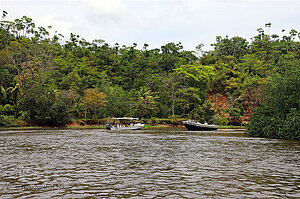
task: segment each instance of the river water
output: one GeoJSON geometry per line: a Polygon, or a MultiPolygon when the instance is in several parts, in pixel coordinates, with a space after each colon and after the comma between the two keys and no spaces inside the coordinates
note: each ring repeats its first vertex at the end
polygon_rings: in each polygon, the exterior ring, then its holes
{"type": "Polygon", "coordinates": [[[220,130],[213,132],[189,132],[184,129],[154,129],[150,130],[115,132],[104,130],[40,130],[0,131],[0,155],[1,159],[0,198],[142,198],[296,198],[300,198],[300,141],[276,140],[246,137],[242,131],[234,130],[220,130]]]}

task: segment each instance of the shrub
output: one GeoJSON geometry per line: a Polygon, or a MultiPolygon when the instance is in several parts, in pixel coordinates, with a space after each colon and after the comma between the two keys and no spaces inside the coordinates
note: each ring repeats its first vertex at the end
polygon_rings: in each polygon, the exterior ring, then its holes
{"type": "Polygon", "coordinates": [[[228,114],[229,114],[228,123],[228,124],[232,125],[236,125],[238,126],[242,125],[241,117],[245,114],[245,112],[241,104],[242,103],[240,103],[236,100],[235,102],[234,100],[233,106],[232,108],[227,110],[228,114]]]}
{"type": "Polygon", "coordinates": [[[219,125],[223,125],[223,126],[228,124],[227,118],[223,116],[216,114],[213,119],[213,123],[219,125]]]}
{"type": "Polygon", "coordinates": [[[15,107],[13,105],[8,104],[4,105],[5,106],[0,105],[0,114],[5,115],[13,115],[14,113],[14,111],[15,107]]]}
{"type": "Polygon", "coordinates": [[[0,115],[0,126],[10,126],[12,124],[13,116],[0,115]]]}
{"type": "Polygon", "coordinates": [[[54,95],[54,93],[49,90],[45,88],[34,88],[36,89],[28,90],[20,101],[19,106],[21,111],[23,111],[27,116],[31,123],[38,125],[61,126],[70,123],[71,119],[68,114],[66,105],[64,102],[54,95]]]}
{"type": "Polygon", "coordinates": [[[261,105],[257,108],[256,112],[251,116],[250,120],[250,124],[248,128],[248,132],[250,136],[290,139],[299,140],[300,138],[300,112],[299,108],[300,100],[299,96],[300,90],[300,67],[298,66],[291,69],[287,72],[285,76],[277,77],[272,80],[269,84],[264,94],[264,100],[261,105]]]}

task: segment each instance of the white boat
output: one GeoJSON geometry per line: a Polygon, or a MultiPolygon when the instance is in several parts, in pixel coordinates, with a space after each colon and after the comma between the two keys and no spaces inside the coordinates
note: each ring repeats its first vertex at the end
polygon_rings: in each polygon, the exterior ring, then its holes
{"type": "Polygon", "coordinates": [[[186,120],[188,121],[183,121],[184,126],[190,131],[204,131],[217,130],[219,126],[213,124],[209,125],[210,124],[204,123],[205,124],[192,120],[186,120]]]}
{"type": "Polygon", "coordinates": [[[118,120],[119,122],[117,123],[113,122],[112,124],[110,123],[106,125],[106,129],[111,130],[139,130],[143,128],[145,124],[138,123],[134,123],[133,120],[140,120],[137,118],[124,117],[120,118],[110,118],[113,120],[118,120]],[[130,121],[130,124],[125,124],[124,120],[125,121],[130,121]]]}

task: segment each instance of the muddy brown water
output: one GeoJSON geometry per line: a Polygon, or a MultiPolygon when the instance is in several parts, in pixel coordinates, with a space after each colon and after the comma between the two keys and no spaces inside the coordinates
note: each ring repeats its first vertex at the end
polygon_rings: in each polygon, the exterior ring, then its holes
{"type": "Polygon", "coordinates": [[[210,132],[190,132],[182,129],[158,129],[134,131],[81,130],[34,130],[0,131],[0,155],[1,159],[0,168],[0,198],[82,198],[86,197],[97,198],[300,198],[300,141],[277,140],[247,137],[242,130],[221,130],[210,132]]]}

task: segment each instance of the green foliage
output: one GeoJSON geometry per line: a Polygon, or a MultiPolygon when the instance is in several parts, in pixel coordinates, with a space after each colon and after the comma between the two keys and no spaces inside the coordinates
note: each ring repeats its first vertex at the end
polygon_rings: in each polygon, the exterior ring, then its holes
{"type": "Polygon", "coordinates": [[[206,122],[210,123],[214,123],[213,119],[214,113],[215,115],[215,110],[213,109],[211,104],[210,103],[206,101],[205,103],[197,105],[195,107],[188,115],[189,118],[192,118],[198,120],[198,121],[203,123],[206,122]]]}
{"type": "Polygon", "coordinates": [[[245,113],[244,108],[242,106],[241,102],[237,100],[236,99],[233,103],[233,107],[227,110],[229,114],[228,124],[231,125],[242,125],[241,118],[245,113]]]}
{"type": "Polygon", "coordinates": [[[103,108],[105,108],[105,116],[108,117],[120,116],[131,115],[130,112],[133,111],[133,105],[135,104],[131,104],[129,98],[128,93],[127,93],[119,86],[118,85],[114,86],[106,87],[104,92],[107,97],[107,105],[103,108]]]}
{"type": "Polygon", "coordinates": [[[7,104],[3,106],[1,104],[0,107],[0,114],[3,115],[14,115],[15,107],[9,104],[7,104]]]}
{"type": "Polygon", "coordinates": [[[100,92],[96,89],[88,89],[84,91],[83,102],[83,104],[85,108],[85,119],[86,117],[86,113],[89,109],[89,111],[94,113],[94,119],[97,119],[97,112],[99,112],[99,109],[103,107],[105,105],[106,101],[106,96],[104,93],[100,92]]]}
{"type": "Polygon", "coordinates": [[[300,88],[300,65],[298,65],[288,71],[284,76],[275,77],[272,82],[268,85],[268,88],[265,92],[265,98],[263,102],[256,111],[251,118],[250,123],[249,130],[249,135],[253,136],[275,138],[291,139],[300,140],[300,112],[299,108],[300,102],[299,96],[300,88]]]}
{"type": "Polygon", "coordinates": [[[140,87],[140,89],[136,91],[135,92],[134,101],[135,99],[135,114],[139,116],[139,118],[144,118],[142,117],[150,118],[152,114],[153,115],[156,115],[154,114],[157,109],[157,101],[158,97],[157,97],[155,92],[153,92],[148,88],[144,86],[145,87],[140,87]]]}
{"type": "MultiPolygon", "coordinates": [[[[175,116],[222,124],[240,122],[241,115],[251,113],[251,108],[256,106],[261,101],[259,91],[274,76],[284,76],[290,67],[299,66],[300,54],[300,43],[297,38],[298,32],[293,29],[281,38],[275,34],[265,35],[263,28],[258,28],[258,34],[250,42],[240,37],[217,37],[212,51],[206,52],[202,51],[203,43],[195,47],[202,55],[199,59],[194,51],[185,51],[181,43],[167,43],[159,48],[149,49],[149,44],[144,44],[143,49],[138,49],[136,42],[128,46],[116,44],[112,46],[100,39],[91,42],[86,40],[78,35],[71,33],[69,39],[63,44],[61,34],[50,34],[51,28],[37,27],[31,18],[25,16],[11,21],[4,20],[7,14],[3,12],[3,19],[0,23],[0,96],[1,114],[18,116],[22,115],[33,122],[50,125],[61,125],[67,123],[70,117],[77,118],[92,117],[97,118],[130,116],[147,118],[170,118],[175,116]],[[232,102],[229,106],[228,117],[222,117],[225,109],[218,107],[218,115],[214,116],[216,112],[208,101],[209,95],[217,94],[239,99],[238,105],[232,102]],[[93,103],[95,100],[89,100],[89,106],[85,102],[92,97],[86,97],[86,91],[98,89],[99,93],[104,93],[106,103],[93,103]],[[14,106],[12,110],[3,108],[7,104],[14,106]]],[[[291,121],[297,120],[297,109],[286,114],[291,121]]],[[[281,125],[281,129],[296,128],[291,123],[281,125]]],[[[267,23],[265,27],[269,28],[271,24],[267,23]]]]}
{"type": "Polygon", "coordinates": [[[10,100],[11,99],[16,106],[17,102],[19,99],[21,95],[20,84],[18,83],[13,87],[11,87],[7,88],[7,92],[9,93],[10,100]]]}
{"type": "Polygon", "coordinates": [[[218,56],[232,56],[238,58],[239,58],[246,54],[249,50],[249,44],[246,39],[239,37],[234,37],[230,39],[229,39],[227,35],[225,38],[220,37],[222,36],[218,36],[216,37],[217,43],[212,45],[215,46],[215,49],[218,56]]]}
{"type": "Polygon", "coordinates": [[[0,115],[0,126],[10,126],[11,124],[12,116],[0,115]]]}
{"type": "Polygon", "coordinates": [[[215,114],[213,118],[214,123],[213,121],[213,123],[219,125],[223,125],[224,126],[228,124],[227,118],[219,115],[220,114],[215,114]]]}
{"type": "Polygon", "coordinates": [[[178,96],[177,97],[177,102],[180,106],[179,109],[185,116],[202,121],[206,121],[210,122],[212,119],[212,115],[214,114],[214,110],[212,110],[211,105],[206,101],[207,97],[207,93],[209,86],[210,81],[213,81],[214,74],[214,67],[210,66],[206,66],[195,64],[191,64],[189,65],[182,65],[175,69],[176,73],[183,76],[186,84],[182,84],[181,88],[177,92],[178,96]]]}
{"type": "Polygon", "coordinates": [[[57,98],[56,94],[52,89],[43,88],[35,87],[37,88],[28,89],[23,97],[20,101],[19,106],[20,110],[24,112],[27,116],[29,120],[28,122],[39,125],[60,126],[66,124],[70,122],[70,118],[67,112],[67,107],[65,103],[57,98]]]}

